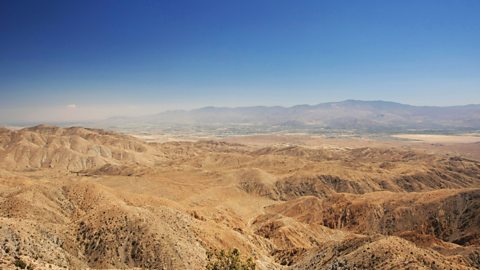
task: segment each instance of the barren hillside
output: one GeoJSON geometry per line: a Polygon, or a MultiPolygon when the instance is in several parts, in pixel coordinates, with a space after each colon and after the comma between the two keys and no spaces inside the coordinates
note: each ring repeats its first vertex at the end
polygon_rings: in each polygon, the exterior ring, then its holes
{"type": "Polygon", "coordinates": [[[238,248],[244,256],[252,256],[259,269],[480,269],[480,162],[460,156],[431,154],[408,147],[347,147],[327,145],[323,147],[264,145],[256,146],[214,141],[148,143],[136,138],[95,129],[38,126],[14,131],[0,129],[0,267],[10,269],[21,260],[35,269],[54,268],[85,269],[127,268],[168,269],[203,269],[207,261],[206,252],[215,249],[238,248]]]}

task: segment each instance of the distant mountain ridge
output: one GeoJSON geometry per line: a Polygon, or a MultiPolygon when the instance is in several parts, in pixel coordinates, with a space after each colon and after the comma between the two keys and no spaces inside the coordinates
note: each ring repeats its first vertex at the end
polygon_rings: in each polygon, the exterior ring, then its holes
{"type": "Polygon", "coordinates": [[[405,130],[409,129],[438,130],[454,130],[458,129],[473,130],[480,129],[480,105],[470,105],[442,107],[438,106],[416,106],[386,101],[374,101],[344,100],[346,101],[322,103],[315,105],[298,105],[290,107],[275,106],[227,107],[206,107],[188,111],[184,110],[169,111],[147,116],[131,118],[112,118],[99,123],[101,127],[129,125],[142,123],[152,126],[177,125],[212,126],[237,125],[268,126],[292,126],[308,128],[313,127],[341,129],[377,130],[388,129],[405,130]]]}

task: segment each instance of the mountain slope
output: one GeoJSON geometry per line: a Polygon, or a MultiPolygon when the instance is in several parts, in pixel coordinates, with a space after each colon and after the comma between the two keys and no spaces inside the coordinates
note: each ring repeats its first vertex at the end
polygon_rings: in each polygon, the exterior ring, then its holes
{"type": "Polygon", "coordinates": [[[154,157],[148,145],[131,137],[99,130],[74,127],[65,129],[51,126],[42,125],[14,131],[6,130],[0,131],[0,166],[21,170],[30,169],[49,168],[66,169],[70,171],[78,171],[101,167],[108,164],[116,165],[133,163],[145,165],[152,164],[159,158],[154,157]]]}

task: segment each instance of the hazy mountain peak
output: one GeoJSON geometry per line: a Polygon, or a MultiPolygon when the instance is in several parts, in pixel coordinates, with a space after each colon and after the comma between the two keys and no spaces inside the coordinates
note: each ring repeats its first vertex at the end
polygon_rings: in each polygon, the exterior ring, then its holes
{"type": "MultiPolygon", "coordinates": [[[[161,127],[168,124],[205,126],[218,125],[231,125],[246,124],[259,127],[257,131],[262,132],[267,131],[269,126],[276,126],[280,125],[287,131],[289,126],[298,128],[304,125],[303,129],[322,128],[352,130],[350,129],[379,131],[386,130],[429,130],[433,129],[440,130],[463,130],[480,129],[480,105],[473,105],[449,107],[415,106],[388,101],[378,100],[368,101],[351,99],[338,102],[320,103],[316,105],[303,104],[289,107],[275,106],[221,107],[210,106],[188,111],[169,111],[145,117],[138,117],[130,120],[116,121],[116,126],[129,125],[145,125],[161,127]]],[[[108,126],[108,121],[103,123],[103,126],[108,126]]]]}

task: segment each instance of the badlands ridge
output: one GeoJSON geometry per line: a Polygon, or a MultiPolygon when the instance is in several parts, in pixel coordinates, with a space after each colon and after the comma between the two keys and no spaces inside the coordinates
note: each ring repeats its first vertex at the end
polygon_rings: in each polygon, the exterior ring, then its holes
{"type": "Polygon", "coordinates": [[[149,143],[135,137],[99,130],[74,127],[62,128],[43,125],[19,130],[0,129],[0,268],[13,269],[20,260],[33,269],[127,269],[134,268],[157,269],[204,269],[207,260],[206,251],[237,247],[243,256],[253,256],[258,269],[480,269],[480,163],[476,159],[419,150],[413,147],[375,146],[365,147],[310,147],[295,145],[272,144],[263,146],[220,141],[212,141],[149,143]]]}

